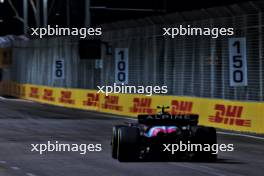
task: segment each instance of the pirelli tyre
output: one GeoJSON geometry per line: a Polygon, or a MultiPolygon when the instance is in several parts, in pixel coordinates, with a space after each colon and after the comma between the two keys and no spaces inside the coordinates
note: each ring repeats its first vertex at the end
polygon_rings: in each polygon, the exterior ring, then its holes
{"type": "Polygon", "coordinates": [[[194,129],[194,139],[192,143],[198,144],[202,144],[204,147],[204,144],[208,145],[209,143],[210,147],[210,151],[198,151],[194,152],[193,159],[197,160],[210,161],[215,161],[217,158],[217,154],[214,154],[214,150],[213,152],[212,147],[215,144],[217,144],[217,137],[215,128],[211,127],[210,127],[199,126],[194,129]]]}
{"type": "Polygon", "coordinates": [[[138,128],[134,127],[120,127],[118,130],[117,150],[117,159],[121,162],[136,161],[139,157],[139,147],[140,133],[138,128]]]}
{"type": "Polygon", "coordinates": [[[118,129],[122,127],[124,127],[124,125],[117,125],[113,127],[112,130],[112,137],[111,141],[112,153],[112,158],[117,159],[117,151],[118,135],[118,129]]]}

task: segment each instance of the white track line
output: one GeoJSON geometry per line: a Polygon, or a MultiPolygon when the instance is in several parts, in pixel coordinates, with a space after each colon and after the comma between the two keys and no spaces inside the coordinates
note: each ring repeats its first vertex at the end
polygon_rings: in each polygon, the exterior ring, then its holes
{"type": "Polygon", "coordinates": [[[264,140],[264,137],[261,137],[250,135],[237,133],[227,132],[218,131],[217,133],[219,134],[230,135],[235,136],[239,136],[251,138],[256,139],[264,140]]]}
{"type": "MultiPolygon", "coordinates": [[[[216,172],[220,173],[220,170],[206,166],[202,165],[200,167],[209,171],[211,171],[211,173],[215,173],[216,172]]],[[[245,176],[240,174],[235,173],[231,172],[233,173],[228,173],[230,172],[223,174],[223,175],[227,174],[230,175],[231,174],[233,176],[245,176]]]]}
{"type": "Polygon", "coordinates": [[[192,167],[190,164],[184,164],[176,163],[172,163],[173,165],[177,165],[177,166],[185,168],[190,169],[197,171],[201,173],[205,173],[205,174],[209,175],[213,176],[211,175],[218,176],[227,176],[223,173],[217,172],[219,171],[211,168],[210,169],[206,168],[201,169],[201,168],[192,167]]]}
{"type": "Polygon", "coordinates": [[[87,111],[90,113],[96,115],[100,115],[101,116],[113,118],[120,119],[130,120],[137,121],[137,118],[130,117],[116,116],[115,116],[111,114],[98,114],[98,112],[92,111],[87,111]]]}
{"type": "Polygon", "coordinates": [[[20,168],[15,166],[13,166],[9,168],[12,168],[10,169],[16,170],[20,170],[20,168]]]}
{"type": "Polygon", "coordinates": [[[37,176],[35,174],[31,173],[26,173],[27,176],[37,176]]]}
{"type": "Polygon", "coordinates": [[[19,102],[24,102],[33,103],[33,101],[24,99],[14,98],[16,99],[8,98],[7,98],[0,96],[0,100],[14,101],[19,102]]]}

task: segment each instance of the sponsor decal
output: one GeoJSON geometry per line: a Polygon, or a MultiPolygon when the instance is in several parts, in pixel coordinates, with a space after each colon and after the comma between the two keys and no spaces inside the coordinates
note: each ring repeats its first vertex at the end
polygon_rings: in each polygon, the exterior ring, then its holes
{"type": "Polygon", "coordinates": [[[209,121],[215,123],[220,123],[229,125],[242,126],[247,127],[251,127],[251,120],[243,119],[241,118],[243,111],[244,106],[236,106],[219,104],[215,104],[214,111],[215,109],[215,115],[209,116],[209,121]]]}
{"type": "Polygon", "coordinates": [[[39,97],[39,88],[37,87],[30,87],[30,90],[29,97],[39,99],[40,95],[39,97]]]}
{"type": "Polygon", "coordinates": [[[172,115],[185,114],[192,114],[193,102],[191,101],[184,101],[172,100],[171,103],[171,113],[172,115]]]}
{"type": "Polygon", "coordinates": [[[99,94],[95,93],[87,93],[87,100],[83,101],[83,105],[86,106],[95,107],[99,107],[99,94]]]}
{"type": "Polygon", "coordinates": [[[44,93],[43,98],[45,100],[54,102],[55,100],[55,98],[53,96],[53,90],[51,89],[44,89],[44,93]]]}
{"type": "Polygon", "coordinates": [[[156,113],[156,109],[152,109],[151,106],[152,99],[150,98],[134,98],[133,101],[133,107],[130,107],[130,112],[135,113],[141,113],[154,114],[156,113]]]}
{"type": "Polygon", "coordinates": [[[60,103],[71,104],[75,104],[75,100],[72,99],[72,92],[70,91],[61,91],[61,98],[60,96],[59,100],[60,103]]]}
{"type": "Polygon", "coordinates": [[[118,105],[119,101],[119,96],[114,96],[110,95],[112,96],[105,96],[105,101],[102,105],[103,110],[104,109],[108,109],[112,110],[121,111],[123,110],[123,107],[118,105]]]}

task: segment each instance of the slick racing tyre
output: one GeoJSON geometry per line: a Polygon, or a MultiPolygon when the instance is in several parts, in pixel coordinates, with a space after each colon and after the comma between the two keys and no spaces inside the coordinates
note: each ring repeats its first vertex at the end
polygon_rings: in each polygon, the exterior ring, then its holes
{"type": "Polygon", "coordinates": [[[132,127],[122,127],[118,129],[117,151],[117,158],[120,162],[131,161],[136,161],[139,157],[139,143],[140,133],[138,128],[132,127]]]}
{"type": "Polygon", "coordinates": [[[113,127],[112,130],[112,137],[111,141],[112,153],[112,158],[117,159],[117,151],[118,135],[118,129],[122,127],[124,127],[124,125],[117,125],[113,127]]]}
{"type": "Polygon", "coordinates": [[[210,146],[210,151],[196,151],[194,154],[194,159],[201,160],[209,161],[213,161],[217,159],[217,154],[212,154],[215,152],[213,151],[212,150],[212,145],[217,144],[217,137],[215,128],[211,127],[207,127],[199,126],[195,129],[195,134],[194,138],[193,143],[198,144],[203,144],[201,145],[207,144],[205,145],[209,144],[210,146]]]}

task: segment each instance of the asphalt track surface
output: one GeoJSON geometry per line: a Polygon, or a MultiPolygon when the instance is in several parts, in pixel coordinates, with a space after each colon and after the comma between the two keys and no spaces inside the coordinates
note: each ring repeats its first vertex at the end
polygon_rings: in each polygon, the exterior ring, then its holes
{"type": "Polygon", "coordinates": [[[99,113],[57,107],[20,100],[8,100],[0,99],[0,176],[107,176],[153,176],[157,175],[168,176],[172,175],[191,176],[203,176],[207,175],[218,176],[263,176],[264,172],[264,140],[245,137],[219,134],[218,137],[218,143],[233,143],[235,148],[235,152],[223,152],[219,154],[219,158],[215,163],[178,161],[174,162],[161,162],[157,161],[121,163],[111,158],[110,149],[111,129],[113,125],[128,121],[128,119],[114,118],[113,116],[99,113]],[[76,152],[51,152],[41,155],[36,152],[31,152],[31,144],[42,143],[49,141],[58,141],[64,143],[83,143],[87,144],[92,143],[101,143],[103,148],[102,152],[92,152],[82,155],[76,152]]]}

